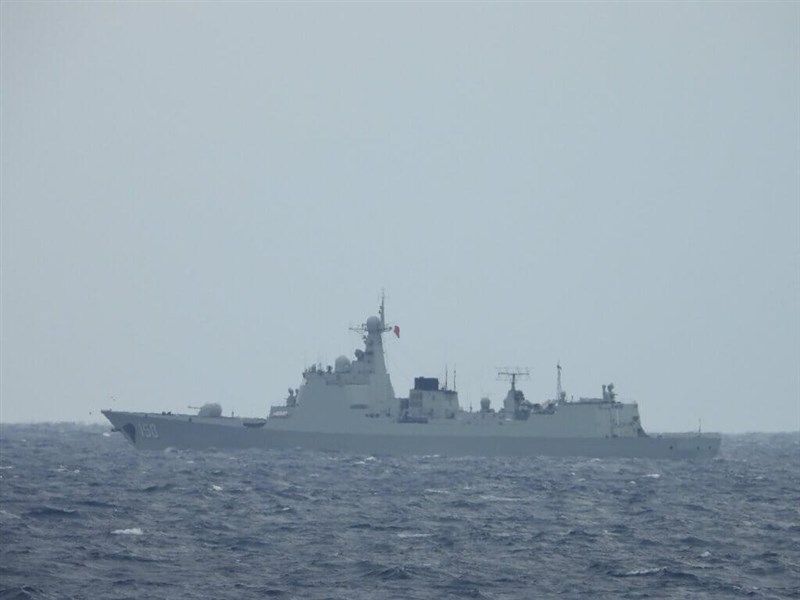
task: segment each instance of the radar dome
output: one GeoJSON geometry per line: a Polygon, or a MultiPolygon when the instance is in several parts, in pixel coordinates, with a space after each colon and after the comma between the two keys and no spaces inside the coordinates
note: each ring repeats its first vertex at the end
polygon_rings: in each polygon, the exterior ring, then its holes
{"type": "Polygon", "coordinates": [[[351,364],[349,359],[345,356],[339,356],[335,361],[335,371],[338,373],[342,372],[346,372],[350,370],[350,366],[351,364]]]}
{"type": "Polygon", "coordinates": [[[370,316],[366,322],[367,331],[370,333],[374,333],[380,331],[380,319],[375,316],[370,316]]]}

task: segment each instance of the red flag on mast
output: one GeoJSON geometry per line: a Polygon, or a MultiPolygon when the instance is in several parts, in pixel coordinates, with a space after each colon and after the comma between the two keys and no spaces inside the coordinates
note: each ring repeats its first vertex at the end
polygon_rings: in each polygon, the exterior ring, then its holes
{"type": "Polygon", "coordinates": [[[393,329],[394,334],[399,338],[400,336],[400,329],[398,325],[395,325],[393,329]]]}

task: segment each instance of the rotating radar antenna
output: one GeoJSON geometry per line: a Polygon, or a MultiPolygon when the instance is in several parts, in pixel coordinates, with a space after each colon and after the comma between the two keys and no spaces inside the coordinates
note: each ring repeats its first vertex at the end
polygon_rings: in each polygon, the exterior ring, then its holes
{"type": "Polygon", "coordinates": [[[511,387],[514,391],[515,389],[517,379],[530,379],[530,369],[526,368],[525,369],[518,367],[513,368],[509,367],[501,367],[497,368],[499,380],[511,381],[511,387]]]}

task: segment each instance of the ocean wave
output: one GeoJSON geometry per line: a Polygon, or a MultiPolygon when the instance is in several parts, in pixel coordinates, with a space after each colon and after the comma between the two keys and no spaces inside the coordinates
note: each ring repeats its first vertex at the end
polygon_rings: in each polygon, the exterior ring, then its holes
{"type": "Polygon", "coordinates": [[[139,536],[143,535],[142,529],[138,527],[133,528],[112,530],[114,531],[110,532],[114,535],[128,535],[139,536]]]}
{"type": "Polygon", "coordinates": [[[781,438],[725,439],[724,460],[695,463],[626,460],[516,459],[428,459],[287,451],[139,453],[116,434],[110,440],[78,428],[61,433],[3,426],[3,465],[16,467],[0,484],[0,598],[86,598],[89,584],[94,598],[181,597],[196,600],[223,598],[405,598],[652,597],[665,598],[792,597],[800,556],[796,501],[800,494],[800,482],[786,465],[798,451],[781,438]]]}
{"type": "Polygon", "coordinates": [[[47,506],[40,506],[38,507],[34,507],[27,511],[27,516],[38,518],[61,517],[76,517],[81,514],[75,509],[62,508],[47,506]]]}

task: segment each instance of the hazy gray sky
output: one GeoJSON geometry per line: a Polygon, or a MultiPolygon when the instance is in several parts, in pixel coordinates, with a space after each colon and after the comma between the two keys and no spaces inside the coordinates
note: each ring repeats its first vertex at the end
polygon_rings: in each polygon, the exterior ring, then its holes
{"type": "Polygon", "coordinates": [[[2,332],[0,421],[100,420],[99,409],[176,410],[214,400],[238,414],[261,415],[300,382],[304,366],[352,353],[361,340],[346,328],[375,312],[382,287],[387,292],[387,318],[401,326],[401,339],[386,340],[395,391],[404,396],[416,375],[444,376],[445,365],[456,366],[462,405],[477,407],[484,393],[498,406],[507,386],[493,372],[500,365],[530,366],[533,378],[522,386],[531,400],[554,396],[556,361],[561,360],[568,395],[597,395],[612,380],[623,398],[639,401],[644,427],[653,431],[704,430],[800,430],[800,3],[302,3],[5,3],[0,4],[2,80],[2,332]]]}

